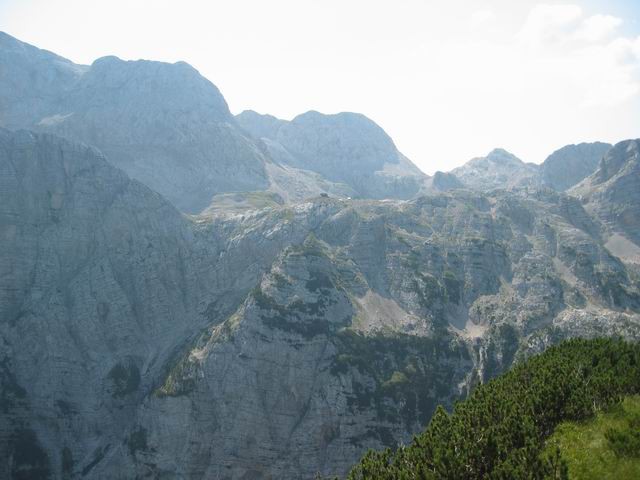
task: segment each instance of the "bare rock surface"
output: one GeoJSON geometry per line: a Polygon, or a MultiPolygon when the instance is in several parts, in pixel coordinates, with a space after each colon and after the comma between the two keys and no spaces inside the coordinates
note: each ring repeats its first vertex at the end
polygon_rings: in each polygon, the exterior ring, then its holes
{"type": "MultiPolygon", "coordinates": [[[[619,335],[640,339],[640,293],[636,271],[607,248],[608,227],[582,207],[579,200],[551,190],[476,192],[459,189],[406,201],[345,200],[321,197],[287,205],[275,196],[221,198],[218,211],[185,217],[159,195],[112,166],[96,149],[45,134],[0,131],[0,272],[0,408],[0,477],[11,478],[24,471],[40,478],[309,478],[317,472],[342,475],[365,450],[406,442],[427,423],[437,403],[449,405],[475,385],[505,370],[516,360],[571,336],[619,335]],[[251,208],[225,208],[225,203],[252,202],[251,208]]],[[[629,171],[635,149],[626,144],[615,172],[629,171]]]]}

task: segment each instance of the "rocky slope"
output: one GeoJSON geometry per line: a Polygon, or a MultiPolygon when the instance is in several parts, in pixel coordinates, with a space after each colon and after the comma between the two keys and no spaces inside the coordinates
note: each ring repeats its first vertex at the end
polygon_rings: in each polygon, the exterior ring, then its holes
{"type": "Polygon", "coordinates": [[[577,184],[596,170],[600,160],[611,147],[608,143],[594,142],[575,145],[568,145],[554,152],[540,165],[525,163],[510,153],[502,149],[495,149],[485,157],[474,158],[462,166],[455,169],[451,172],[468,188],[480,191],[487,191],[498,188],[509,189],[528,187],[547,187],[559,191],[566,191],[577,184]]]}
{"type": "MultiPolygon", "coordinates": [[[[221,198],[237,205],[193,217],[182,215],[160,196],[113,167],[94,149],[49,135],[0,131],[0,320],[0,477],[65,478],[309,478],[316,472],[341,475],[369,447],[393,446],[421,430],[438,403],[449,404],[476,383],[500,372],[517,358],[571,336],[620,335],[640,339],[640,295],[637,272],[606,248],[608,226],[583,208],[579,200],[550,190],[476,192],[457,190],[407,201],[359,201],[320,197],[286,206],[276,197],[221,198]]],[[[611,181],[625,172],[636,177],[637,141],[616,146],[601,169],[611,181]]]]}
{"type": "Polygon", "coordinates": [[[261,115],[251,111],[246,111],[235,117],[239,124],[256,138],[262,139],[266,144],[273,158],[291,166],[318,173],[330,181],[348,185],[353,191],[353,195],[364,198],[393,198],[406,199],[414,197],[424,186],[427,177],[408,159],[398,151],[390,137],[374,122],[360,114],[346,112],[333,115],[326,115],[313,111],[298,116],[289,122],[267,115],[261,115]]]}
{"type": "Polygon", "coordinates": [[[540,180],[542,184],[558,191],[565,191],[574,186],[588,176],[595,172],[601,159],[611,147],[609,143],[596,142],[592,143],[583,143],[575,145],[567,145],[552,153],[540,166],[540,180]]]}
{"type": "Polygon", "coordinates": [[[636,140],[630,140],[616,145],[607,152],[600,162],[597,171],[570,190],[570,194],[577,196],[581,199],[586,209],[596,215],[609,227],[610,245],[620,252],[620,256],[640,264],[640,251],[637,247],[640,243],[640,142],[636,140]]]}
{"type": "Polygon", "coordinates": [[[115,165],[165,197],[181,211],[197,214],[209,206],[215,194],[271,190],[287,201],[296,201],[322,193],[344,197],[387,198],[407,198],[415,196],[426,176],[397,151],[390,138],[374,123],[356,114],[325,116],[309,113],[287,123],[265,115],[252,123],[246,115],[233,118],[220,91],[184,61],[173,64],[143,60],[124,61],[114,57],[99,58],[90,66],[78,65],[0,32],[0,128],[24,128],[52,133],[97,147],[115,165]],[[267,138],[279,126],[285,126],[280,137],[267,138]],[[350,165],[345,158],[357,162],[350,165]]]}
{"type": "Polygon", "coordinates": [[[31,102],[19,103],[5,113],[1,126],[30,128],[54,133],[95,146],[105,153],[111,162],[161,194],[183,211],[198,212],[206,207],[214,194],[222,192],[265,189],[270,185],[264,165],[268,161],[260,148],[237,127],[225,101],[217,88],[185,62],[173,64],[148,61],[123,61],[115,57],[105,57],[97,60],[90,66],[79,66],[3,34],[0,50],[0,66],[15,73],[0,79],[0,91],[10,98],[16,82],[22,80],[20,89],[31,102]],[[16,63],[20,68],[16,73],[13,69],[16,63]],[[14,52],[20,52],[19,60],[14,52]]]}
{"type": "Polygon", "coordinates": [[[57,102],[78,79],[86,71],[87,67],[74,64],[65,59],[45,50],[41,50],[28,44],[19,41],[3,32],[0,32],[0,126],[5,126],[9,128],[17,128],[32,124],[35,119],[43,118],[56,108],[57,102]]]}
{"type": "Polygon", "coordinates": [[[498,148],[491,151],[487,156],[474,158],[462,166],[456,168],[451,171],[460,181],[468,187],[480,191],[489,191],[495,189],[511,189],[519,187],[536,185],[538,176],[538,166],[524,162],[512,154],[502,149],[498,148]]]}

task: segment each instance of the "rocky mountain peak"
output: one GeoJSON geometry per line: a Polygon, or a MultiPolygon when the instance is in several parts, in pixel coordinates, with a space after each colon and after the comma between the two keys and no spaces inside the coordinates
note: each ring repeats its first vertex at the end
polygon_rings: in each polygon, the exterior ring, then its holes
{"type": "Polygon", "coordinates": [[[274,140],[277,136],[278,131],[281,126],[287,122],[268,114],[261,114],[252,110],[246,110],[235,116],[235,118],[238,124],[255,138],[259,139],[264,138],[274,140]]]}
{"type": "Polygon", "coordinates": [[[470,188],[482,191],[486,191],[497,188],[514,188],[537,183],[538,167],[533,164],[526,163],[511,153],[501,148],[496,148],[483,157],[477,157],[469,161],[464,165],[451,171],[463,184],[470,188]]]}
{"type": "Polygon", "coordinates": [[[640,139],[622,141],[609,149],[599,164],[598,170],[571,189],[569,193],[580,198],[585,205],[586,209],[598,216],[613,232],[613,247],[619,247],[618,255],[622,258],[634,258],[636,262],[640,262],[640,249],[628,243],[627,238],[640,245],[640,139]],[[624,239],[616,237],[623,234],[624,239]]]}
{"type": "Polygon", "coordinates": [[[227,103],[216,86],[204,77],[194,68],[185,62],[169,63],[145,60],[126,61],[114,56],[109,56],[96,59],[81,81],[76,94],[75,102],[82,102],[82,106],[89,105],[101,106],[105,102],[111,102],[111,108],[126,108],[130,111],[141,109],[143,114],[149,116],[157,112],[194,116],[198,115],[202,121],[233,121],[227,103]]]}
{"type": "Polygon", "coordinates": [[[596,142],[591,143],[582,143],[575,145],[568,145],[561,148],[552,153],[543,163],[540,169],[541,183],[558,191],[564,191],[575,185],[594,172],[603,156],[611,147],[609,143],[596,142]]]}
{"type": "Polygon", "coordinates": [[[55,110],[58,101],[77,81],[86,71],[89,67],[78,65],[48,51],[39,49],[29,44],[18,40],[4,32],[0,32],[0,126],[11,128],[21,128],[30,127],[35,119],[39,119],[55,110]]]}
{"type": "Polygon", "coordinates": [[[598,169],[595,175],[599,183],[605,182],[618,175],[629,173],[634,170],[637,170],[640,165],[640,139],[623,141],[617,144],[601,159],[598,169]]]}
{"type": "Polygon", "coordinates": [[[495,148],[490,151],[484,159],[491,162],[498,164],[523,164],[524,162],[513,154],[502,148],[495,148]]]}

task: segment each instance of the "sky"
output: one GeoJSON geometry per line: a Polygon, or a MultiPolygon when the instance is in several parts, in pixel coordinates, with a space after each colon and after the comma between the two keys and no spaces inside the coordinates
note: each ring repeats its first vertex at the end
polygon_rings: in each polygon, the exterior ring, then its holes
{"type": "Polygon", "coordinates": [[[447,171],[496,147],[505,148],[526,161],[539,163],[555,150],[567,144],[595,140],[613,142],[640,137],[640,0],[531,1],[527,0],[227,0],[142,1],[138,0],[0,0],[0,29],[21,40],[57,53],[77,63],[89,64],[101,56],[114,55],[124,59],[145,59],[188,62],[219,87],[234,114],[249,109],[287,119],[309,110],[331,113],[350,111],[363,113],[380,125],[393,138],[398,148],[427,173],[447,171]]]}

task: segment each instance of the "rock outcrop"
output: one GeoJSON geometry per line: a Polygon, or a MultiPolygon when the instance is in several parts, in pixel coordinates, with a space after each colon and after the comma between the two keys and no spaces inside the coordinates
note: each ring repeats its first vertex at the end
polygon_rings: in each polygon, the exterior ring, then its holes
{"type": "Polygon", "coordinates": [[[583,181],[568,192],[579,197],[585,205],[586,209],[594,213],[615,233],[623,235],[640,246],[640,140],[630,140],[617,144],[607,152],[600,162],[597,170],[583,181]]]}
{"type": "Polygon", "coordinates": [[[480,191],[489,191],[495,189],[511,189],[520,187],[533,186],[538,183],[539,167],[534,164],[524,162],[512,154],[502,149],[498,148],[491,151],[487,156],[474,158],[462,166],[451,171],[460,181],[468,187],[480,191]]]}
{"type": "Polygon", "coordinates": [[[196,214],[208,206],[213,196],[218,193],[266,189],[270,185],[265,167],[267,159],[262,151],[237,125],[218,89],[184,61],[173,64],[149,61],[123,61],[115,57],[105,57],[97,60],[90,66],[80,66],[4,35],[0,47],[0,62],[10,73],[7,78],[0,78],[0,91],[8,94],[2,98],[12,98],[8,91],[22,78],[21,95],[31,101],[17,103],[4,114],[1,126],[28,128],[53,133],[97,147],[106,155],[109,161],[164,196],[182,211],[196,214]],[[16,63],[21,68],[14,70],[16,63]]]}
{"type": "Polygon", "coordinates": [[[611,147],[609,143],[596,142],[592,143],[583,143],[575,145],[567,145],[552,153],[540,166],[540,180],[542,184],[558,191],[565,191],[577,184],[596,170],[600,161],[605,154],[611,147]]]}
{"type": "Polygon", "coordinates": [[[416,196],[428,178],[408,159],[398,151],[390,137],[375,123],[363,115],[345,112],[333,115],[326,115],[313,111],[298,116],[289,122],[267,115],[261,115],[247,110],[236,117],[237,121],[256,138],[262,139],[266,144],[273,158],[284,164],[318,173],[332,182],[346,185],[352,189],[354,197],[379,199],[384,198],[408,199],[416,196]]]}
{"type": "MultiPolygon", "coordinates": [[[[97,150],[49,135],[0,131],[0,269],[0,408],[0,476],[10,478],[26,472],[39,478],[179,477],[184,478],[308,478],[316,473],[341,474],[369,447],[395,446],[423,428],[438,402],[449,405],[476,384],[507,368],[514,360],[570,336],[620,335],[640,339],[640,290],[633,268],[607,250],[604,224],[584,209],[578,199],[548,190],[481,193],[458,189],[409,201],[359,201],[321,197],[290,205],[273,196],[223,198],[240,205],[193,217],[181,214],[160,196],[109,164],[97,150]]],[[[616,146],[601,169],[610,180],[631,168],[637,143],[616,146]]]]}
{"type": "Polygon", "coordinates": [[[55,134],[96,147],[116,166],[162,195],[181,211],[194,214],[205,210],[217,194],[271,190],[287,201],[296,201],[322,193],[345,197],[382,198],[411,198],[417,194],[426,176],[395,149],[392,140],[374,123],[357,113],[326,116],[311,112],[288,122],[248,112],[233,118],[219,90],[184,61],[173,64],[145,60],[124,61],[112,56],[98,59],[90,66],[79,65],[0,33],[0,127],[31,129],[55,134]]]}

